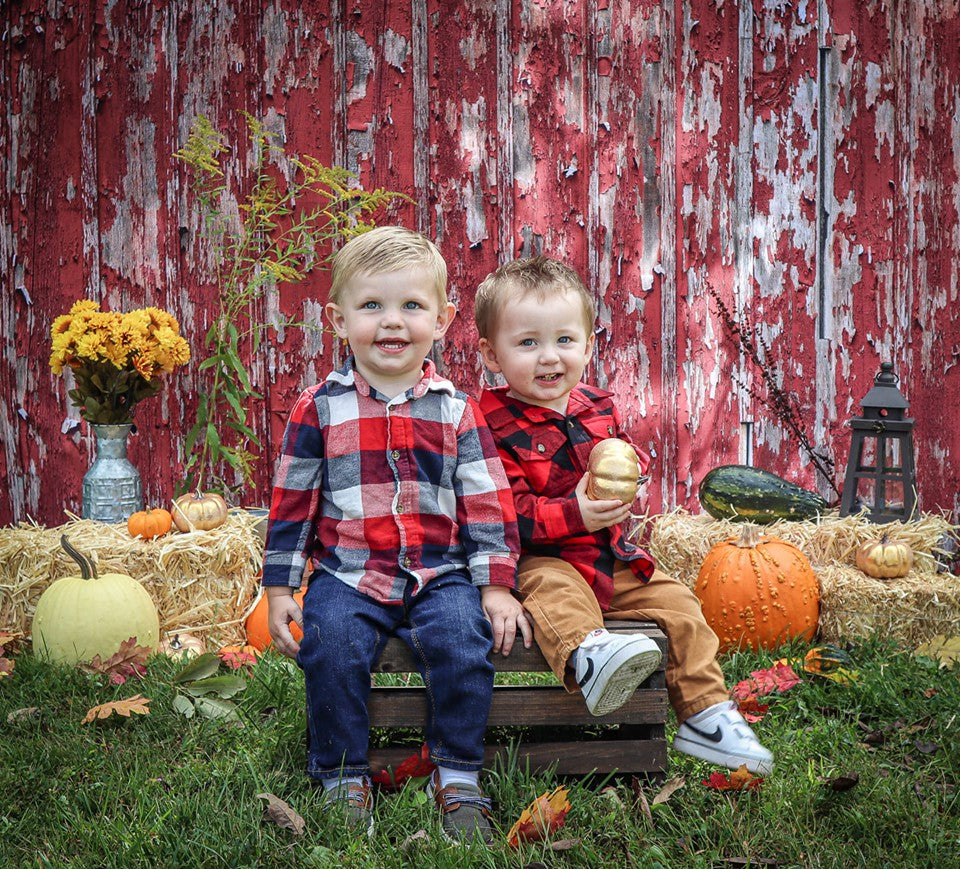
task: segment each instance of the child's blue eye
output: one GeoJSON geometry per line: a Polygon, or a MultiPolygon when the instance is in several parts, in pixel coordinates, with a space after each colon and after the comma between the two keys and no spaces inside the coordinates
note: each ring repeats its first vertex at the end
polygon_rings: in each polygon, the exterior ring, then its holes
{"type": "Polygon", "coordinates": [[[374,301],[369,301],[361,304],[361,309],[367,310],[371,310],[375,309],[379,307],[378,303],[374,301]]]}
{"type": "Polygon", "coordinates": [[[558,339],[558,343],[563,344],[569,344],[574,340],[568,336],[563,336],[558,339]]]}
{"type": "Polygon", "coordinates": [[[408,310],[414,310],[419,309],[422,307],[419,302],[413,301],[409,301],[404,304],[404,308],[408,310]]]}
{"type": "Polygon", "coordinates": [[[535,342],[533,338],[522,339],[519,346],[525,347],[529,347],[534,346],[535,342]]]}

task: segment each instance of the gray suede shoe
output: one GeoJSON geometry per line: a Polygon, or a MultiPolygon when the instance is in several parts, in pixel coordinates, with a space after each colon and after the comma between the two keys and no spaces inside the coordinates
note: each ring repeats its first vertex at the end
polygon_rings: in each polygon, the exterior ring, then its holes
{"type": "Polygon", "coordinates": [[[326,792],[327,803],[325,808],[331,811],[342,811],[348,826],[363,830],[367,836],[372,836],[374,831],[373,806],[373,800],[369,780],[365,778],[362,783],[341,784],[336,788],[326,792]]]}
{"type": "Polygon", "coordinates": [[[439,773],[435,770],[427,786],[427,795],[432,797],[441,814],[441,825],[444,836],[453,841],[470,840],[477,836],[486,846],[492,844],[494,836],[491,820],[491,800],[483,795],[479,788],[469,784],[459,783],[440,788],[439,773]]]}

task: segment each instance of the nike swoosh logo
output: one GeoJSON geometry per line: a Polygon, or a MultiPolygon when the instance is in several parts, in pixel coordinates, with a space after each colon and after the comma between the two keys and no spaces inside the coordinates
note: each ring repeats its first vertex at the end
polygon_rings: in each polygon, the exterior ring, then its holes
{"type": "Polygon", "coordinates": [[[719,743],[722,739],[721,729],[718,726],[713,733],[708,733],[692,725],[688,721],[687,726],[697,734],[705,739],[714,743],[719,743]]]}
{"type": "Polygon", "coordinates": [[[594,665],[593,658],[588,658],[586,670],[584,675],[578,682],[578,686],[582,688],[592,677],[594,670],[594,665]]]}

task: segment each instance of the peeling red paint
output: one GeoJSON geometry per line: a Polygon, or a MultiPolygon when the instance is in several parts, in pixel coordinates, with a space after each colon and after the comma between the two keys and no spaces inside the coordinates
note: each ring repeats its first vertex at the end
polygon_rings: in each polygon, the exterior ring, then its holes
{"type": "MultiPolygon", "coordinates": [[[[174,311],[198,351],[217,292],[182,168],[171,157],[200,111],[240,142],[243,109],[263,118],[293,153],[310,153],[358,172],[365,185],[401,190],[413,197],[390,216],[435,237],[449,262],[451,295],[461,310],[442,355],[447,372],[471,391],[481,383],[471,311],[475,285],[500,261],[541,251],[565,259],[582,272],[599,300],[598,343],[591,376],[612,390],[636,439],[654,453],[660,483],[650,489],[650,510],[696,505],[696,484],[709,467],[751,455],[755,463],[829,493],[784,427],[733,381],[760,384],[723,332],[707,289],[751,316],[770,345],[785,390],[798,396],[811,437],[836,460],[838,486],[850,439],[846,426],[884,358],[893,360],[915,417],[921,506],[960,514],[960,436],[949,400],[960,385],[960,120],[960,9],[956,3],[783,3],[772,0],[603,0],[590,4],[511,0],[394,4],[307,0],[79,3],[14,0],[2,9],[0,237],[3,290],[0,306],[0,482],[0,524],[32,517],[51,524],[80,509],[80,480],[91,458],[90,439],[47,366],[50,322],[83,294],[116,308],[155,304],[174,311]]],[[[268,446],[247,503],[264,502],[287,409],[298,391],[323,373],[340,352],[327,335],[286,329],[251,362],[253,380],[266,397],[251,421],[268,446]]],[[[198,383],[191,365],[140,409],[130,454],[143,470],[148,500],[164,501],[181,473],[181,444],[198,383]]],[[[272,321],[320,319],[327,277],[319,272],[254,312],[272,321]]],[[[250,157],[240,149],[231,170],[242,178],[250,157]]]]}

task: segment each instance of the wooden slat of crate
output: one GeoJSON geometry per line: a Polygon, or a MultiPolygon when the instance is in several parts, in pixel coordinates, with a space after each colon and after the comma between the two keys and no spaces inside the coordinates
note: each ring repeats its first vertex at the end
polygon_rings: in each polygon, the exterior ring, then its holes
{"type": "MultiPolygon", "coordinates": [[[[554,767],[559,774],[579,775],[612,770],[658,774],[666,769],[665,723],[668,703],[662,663],[629,702],[612,714],[596,718],[588,712],[581,696],[568,694],[560,684],[527,686],[496,685],[487,727],[521,727],[529,730],[519,732],[520,740],[516,752],[519,764],[532,770],[554,767]],[[550,738],[545,739],[535,731],[551,728],[550,738]]],[[[426,702],[422,687],[374,687],[368,705],[372,727],[422,727],[426,714],[426,702]]],[[[497,672],[549,672],[548,666],[537,648],[525,649],[515,646],[509,657],[493,656],[497,672]]],[[[414,660],[402,642],[390,640],[375,670],[386,673],[417,672],[414,660]]],[[[607,622],[607,629],[617,633],[643,632],[659,644],[666,660],[667,639],[657,626],[648,622],[607,622]]],[[[370,749],[370,764],[375,769],[397,764],[416,750],[409,747],[370,749]]],[[[487,765],[508,748],[503,745],[489,745],[486,754],[487,765]]]]}

